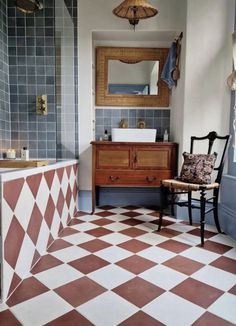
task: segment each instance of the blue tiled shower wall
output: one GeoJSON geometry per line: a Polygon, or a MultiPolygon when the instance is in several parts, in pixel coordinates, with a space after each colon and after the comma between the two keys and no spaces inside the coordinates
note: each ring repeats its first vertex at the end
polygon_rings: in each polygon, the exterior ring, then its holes
{"type": "Polygon", "coordinates": [[[1,157],[6,148],[10,147],[10,115],[9,94],[9,77],[8,54],[8,49],[7,26],[7,8],[5,0],[0,0],[0,157],[1,157]]]}
{"type": "Polygon", "coordinates": [[[159,109],[125,108],[95,108],[95,137],[98,141],[104,134],[105,129],[110,136],[112,128],[118,128],[120,123],[121,119],[125,119],[128,123],[128,128],[137,128],[138,120],[141,119],[145,122],[145,128],[157,129],[157,140],[162,140],[165,129],[170,133],[170,109],[159,109]]]}
{"type": "MultiPolygon", "coordinates": [[[[73,39],[72,63],[74,69],[73,80],[69,87],[77,91],[78,78],[77,73],[77,0],[40,0],[43,5],[43,9],[31,14],[25,14],[16,9],[16,0],[0,0],[0,37],[1,41],[0,56],[0,81],[1,85],[0,98],[1,104],[0,111],[1,153],[10,147],[17,149],[17,156],[19,156],[20,150],[24,145],[30,149],[30,158],[74,158],[78,153],[78,103],[77,92],[67,94],[67,100],[73,97],[73,111],[67,114],[66,107],[60,106],[60,111],[58,110],[57,95],[57,80],[61,79],[57,74],[60,69],[56,69],[62,62],[66,62],[66,58],[61,57],[57,61],[56,44],[57,30],[55,12],[59,13],[63,22],[63,27],[68,33],[67,24],[72,21],[72,34],[67,37],[73,39]],[[36,115],[36,95],[46,94],[48,98],[48,116],[36,115]],[[63,120],[63,126],[59,124],[61,116],[63,120]],[[71,133],[73,123],[73,136],[71,133]]],[[[66,94],[61,86],[61,98],[66,94]]],[[[60,54],[65,52],[61,49],[60,54]]]]}

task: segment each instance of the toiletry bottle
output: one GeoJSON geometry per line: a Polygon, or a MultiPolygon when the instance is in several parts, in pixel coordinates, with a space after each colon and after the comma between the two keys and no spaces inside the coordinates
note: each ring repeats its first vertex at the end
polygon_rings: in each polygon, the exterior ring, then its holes
{"type": "Polygon", "coordinates": [[[169,138],[169,136],[167,130],[167,128],[164,133],[163,140],[164,142],[168,142],[169,138]]]}
{"type": "Polygon", "coordinates": [[[106,129],[103,136],[103,140],[106,141],[108,141],[109,137],[106,129]]]}
{"type": "Polygon", "coordinates": [[[28,151],[27,147],[23,147],[21,150],[21,159],[24,160],[28,161],[29,159],[29,149],[28,151]]]}

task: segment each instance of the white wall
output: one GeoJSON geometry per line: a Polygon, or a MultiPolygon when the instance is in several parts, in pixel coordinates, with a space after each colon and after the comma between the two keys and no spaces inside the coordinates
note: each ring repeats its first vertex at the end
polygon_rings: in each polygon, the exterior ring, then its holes
{"type": "Polygon", "coordinates": [[[189,149],[189,141],[191,135],[202,135],[214,130],[223,135],[228,133],[230,104],[230,92],[226,84],[226,79],[232,69],[232,40],[231,36],[234,24],[234,0],[187,0],[187,15],[186,36],[185,60],[182,55],[182,63],[185,61],[183,69],[184,79],[181,83],[181,88],[183,85],[183,109],[177,109],[173,108],[173,116],[171,113],[171,128],[176,140],[182,144],[180,151],[189,149]],[[182,136],[179,132],[179,123],[182,123],[182,136]]]}
{"type": "MultiPolygon", "coordinates": [[[[79,50],[79,135],[80,169],[79,186],[80,190],[91,190],[91,155],[90,142],[93,138],[94,102],[92,91],[92,77],[93,73],[92,68],[93,51],[92,36],[92,31],[130,31],[130,27],[127,20],[118,18],[112,14],[112,9],[119,5],[121,0],[79,0],[78,30],[79,32],[78,38],[79,50]]],[[[186,0],[150,0],[149,2],[158,8],[159,12],[157,16],[140,22],[136,29],[138,31],[181,31],[185,25],[185,16],[183,16],[182,9],[186,7],[186,0]]]]}

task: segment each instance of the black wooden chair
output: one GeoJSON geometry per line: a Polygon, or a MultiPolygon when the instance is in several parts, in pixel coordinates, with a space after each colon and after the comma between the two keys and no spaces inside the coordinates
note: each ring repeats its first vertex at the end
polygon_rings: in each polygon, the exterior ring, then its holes
{"type": "MultiPolygon", "coordinates": [[[[204,184],[184,182],[177,179],[179,178],[162,180],[160,188],[160,209],[159,226],[158,231],[160,231],[162,224],[162,219],[164,214],[164,210],[171,204],[171,214],[174,215],[174,204],[183,207],[188,207],[189,222],[192,226],[192,209],[200,209],[200,228],[201,246],[204,246],[204,237],[205,215],[213,210],[214,219],[216,227],[220,234],[221,230],[218,217],[218,201],[220,185],[223,171],[226,151],[230,139],[230,135],[222,136],[218,136],[216,132],[212,131],[207,135],[203,137],[191,136],[190,153],[194,153],[195,142],[204,141],[207,146],[206,154],[212,154],[213,146],[217,140],[218,150],[221,145],[221,155],[218,154],[216,163],[217,167],[214,167],[216,176],[213,182],[204,184]],[[178,201],[178,196],[178,195],[187,194],[186,200],[178,201]],[[200,192],[200,198],[192,198],[192,192],[200,192]],[[206,198],[208,191],[211,191],[211,198],[206,198]]],[[[214,174],[212,173],[212,179],[214,174]]]]}

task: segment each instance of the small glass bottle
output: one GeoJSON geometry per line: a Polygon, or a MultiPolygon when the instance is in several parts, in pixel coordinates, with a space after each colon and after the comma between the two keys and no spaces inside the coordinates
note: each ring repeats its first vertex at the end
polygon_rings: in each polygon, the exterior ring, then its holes
{"type": "Polygon", "coordinates": [[[108,133],[106,129],[103,136],[103,141],[108,141],[109,139],[108,133]]]}
{"type": "Polygon", "coordinates": [[[169,138],[168,132],[166,128],[164,134],[163,139],[164,142],[168,142],[169,138]]]}

